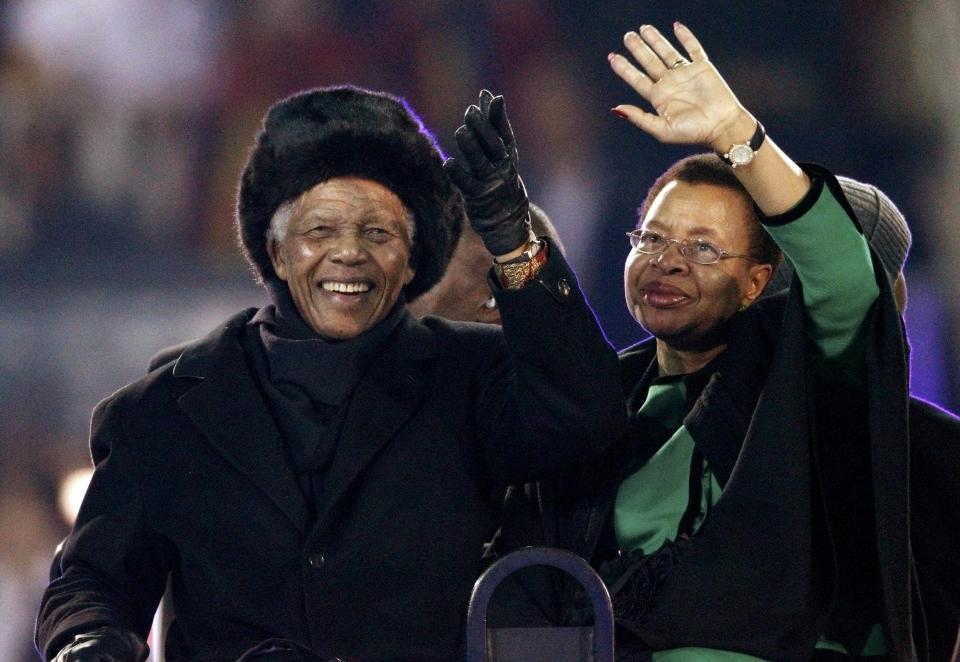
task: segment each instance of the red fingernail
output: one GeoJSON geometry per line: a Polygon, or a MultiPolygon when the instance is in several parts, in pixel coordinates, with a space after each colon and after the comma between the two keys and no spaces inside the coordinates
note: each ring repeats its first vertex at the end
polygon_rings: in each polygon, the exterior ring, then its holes
{"type": "Polygon", "coordinates": [[[610,109],[610,112],[622,118],[627,119],[627,115],[624,111],[620,109],[615,107],[610,109]]]}

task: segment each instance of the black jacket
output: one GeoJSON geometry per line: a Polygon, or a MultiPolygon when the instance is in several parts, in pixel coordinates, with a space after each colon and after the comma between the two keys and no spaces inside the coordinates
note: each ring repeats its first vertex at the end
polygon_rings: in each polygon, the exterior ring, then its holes
{"type": "MultiPolygon", "coordinates": [[[[807,660],[820,633],[850,634],[848,628],[875,620],[883,622],[894,659],[915,658],[913,568],[908,535],[908,468],[906,362],[902,325],[884,281],[866,333],[867,387],[859,396],[812,370],[804,334],[802,297],[799,289],[758,303],[737,317],[727,350],[717,360],[685,423],[725,491],[694,538],[678,541],[667,557],[647,564],[642,584],[648,589],[642,609],[633,614],[628,630],[649,650],[696,646],[746,652],[766,659],[807,660]]],[[[616,555],[615,541],[611,541],[610,520],[616,489],[638,455],[656,452],[644,446],[644,431],[632,426],[601,462],[513,492],[508,502],[499,548],[507,550],[527,544],[549,544],[572,550],[598,566],[616,555]]],[[[569,589],[546,573],[531,572],[515,585],[513,598],[500,600],[501,622],[555,620],[569,605],[569,589]]],[[[651,340],[620,355],[628,414],[643,402],[647,388],[641,383],[655,355],[651,340]]]]}
{"type": "Polygon", "coordinates": [[[910,398],[911,468],[911,536],[918,574],[920,594],[927,623],[931,660],[942,662],[950,659],[960,632],[960,418],[920,399],[910,398]]]}
{"type": "Polygon", "coordinates": [[[253,310],[244,311],[162,367],[100,402],[92,418],[91,448],[96,471],[62,558],[62,576],[51,583],[44,596],[37,625],[37,645],[48,660],[76,633],[101,625],[118,625],[145,636],[169,572],[176,619],[168,636],[167,659],[233,660],[260,641],[274,637],[291,639],[323,655],[365,660],[452,660],[459,654],[467,597],[480,569],[481,549],[498,524],[488,497],[491,486],[528,479],[581,461],[615,437],[618,409],[616,355],[606,343],[562,258],[553,255],[535,285],[498,294],[505,328],[405,317],[352,395],[327,480],[326,507],[312,523],[276,425],[264,403],[238,339],[253,310]]]}

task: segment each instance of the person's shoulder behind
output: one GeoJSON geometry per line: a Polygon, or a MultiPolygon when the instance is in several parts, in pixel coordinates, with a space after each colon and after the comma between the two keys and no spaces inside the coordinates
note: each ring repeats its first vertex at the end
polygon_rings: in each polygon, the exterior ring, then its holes
{"type": "Polygon", "coordinates": [[[922,421],[944,429],[953,430],[956,435],[956,441],[960,444],[960,418],[954,413],[933,403],[927,401],[915,396],[911,396],[910,401],[910,413],[913,421],[913,417],[922,421]]]}
{"type": "MultiPolygon", "coordinates": [[[[934,475],[942,476],[941,483],[955,484],[954,473],[960,465],[960,417],[949,411],[919,398],[911,396],[909,406],[910,441],[912,472],[922,479],[920,485],[925,489],[929,487],[923,481],[934,475]]],[[[954,497],[960,507],[960,492],[953,490],[959,493],[954,497]]]]}

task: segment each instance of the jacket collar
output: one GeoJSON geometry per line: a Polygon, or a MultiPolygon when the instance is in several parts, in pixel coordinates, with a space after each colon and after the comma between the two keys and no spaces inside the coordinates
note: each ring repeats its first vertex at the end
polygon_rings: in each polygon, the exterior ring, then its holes
{"type": "Polygon", "coordinates": [[[257,312],[257,308],[248,308],[230,318],[224,323],[213,330],[204,337],[186,346],[177,359],[173,369],[173,377],[182,377],[204,379],[217,371],[219,360],[224,354],[240,348],[237,344],[240,329],[249,322],[257,312]]]}
{"type": "MultiPolygon", "coordinates": [[[[736,339],[704,369],[687,377],[695,399],[683,422],[722,486],[727,483],[739,456],[758,399],[762,390],[780,331],[782,318],[787,304],[787,292],[760,300],[731,323],[730,338],[736,339]]],[[[656,340],[650,337],[620,352],[621,377],[633,434],[643,435],[643,430],[637,430],[632,416],[644,402],[650,384],[657,374],[656,340]]],[[[659,448],[643,448],[643,458],[648,459],[659,448]]],[[[799,292],[794,292],[794,308],[799,304],[799,292]]]]}
{"type": "MultiPolygon", "coordinates": [[[[294,473],[290,469],[283,440],[255,381],[240,343],[240,332],[256,311],[248,309],[231,318],[204,338],[186,347],[173,367],[173,377],[200,380],[179,398],[178,403],[216,451],[253,482],[284,514],[302,534],[307,528],[309,514],[294,473]]],[[[431,373],[427,361],[436,356],[438,349],[432,332],[407,314],[362,378],[350,400],[337,451],[327,479],[327,511],[349,487],[364,468],[416,410],[429,390],[431,373]]]]}

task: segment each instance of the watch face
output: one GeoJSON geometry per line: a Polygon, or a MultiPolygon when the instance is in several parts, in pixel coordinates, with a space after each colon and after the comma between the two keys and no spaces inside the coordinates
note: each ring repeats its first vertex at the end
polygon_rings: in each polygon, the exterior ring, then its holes
{"type": "Polygon", "coordinates": [[[733,146],[732,146],[728,154],[728,157],[733,166],[743,166],[749,164],[752,160],[754,156],[754,150],[748,145],[738,144],[733,146]]]}

